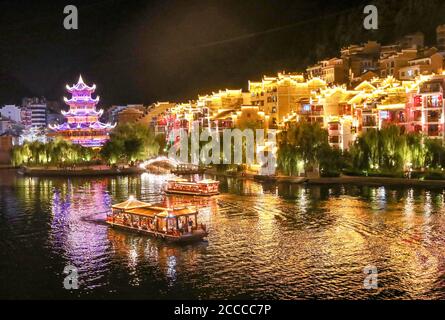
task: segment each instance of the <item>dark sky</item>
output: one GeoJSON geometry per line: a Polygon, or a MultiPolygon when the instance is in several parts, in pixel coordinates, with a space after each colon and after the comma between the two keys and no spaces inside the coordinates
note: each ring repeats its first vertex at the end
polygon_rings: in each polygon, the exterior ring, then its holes
{"type": "Polygon", "coordinates": [[[73,83],[81,72],[88,83],[96,82],[103,104],[150,103],[155,101],[177,100],[184,101],[221,88],[246,88],[248,79],[260,79],[264,73],[272,74],[282,70],[297,71],[327,54],[334,54],[344,42],[382,35],[363,32],[361,25],[363,6],[370,1],[272,0],[187,0],[181,1],[169,0],[151,1],[129,0],[49,1],[0,1],[0,99],[0,105],[9,102],[18,102],[23,94],[45,95],[50,99],[61,100],[66,83],[73,83]],[[63,7],[68,4],[76,4],[79,10],[79,30],[66,31],[63,27],[63,7]]]}

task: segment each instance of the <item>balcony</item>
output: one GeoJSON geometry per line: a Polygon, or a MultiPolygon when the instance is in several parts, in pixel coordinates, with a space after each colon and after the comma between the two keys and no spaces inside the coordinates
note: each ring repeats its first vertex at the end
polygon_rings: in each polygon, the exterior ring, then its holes
{"type": "Polygon", "coordinates": [[[438,123],[440,122],[440,118],[436,116],[437,117],[427,117],[427,122],[430,123],[438,123]]]}
{"type": "Polygon", "coordinates": [[[442,108],[443,104],[443,98],[441,94],[439,95],[435,95],[427,96],[425,99],[425,105],[424,103],[425,108],[431,109],[435,109],[442,108]]]}
{"type": "Polygon", "coordinates": [[[426,115],[427,122],[440,122],[441,115],[441,111],[428,111],[426,115]]]}
{"type": "Polygon", "coordinates": [[[339,144],[341,139],[339,139],[341,138],[337,135],[333,136],[330,136],[329,139],[329,143],[334,144],[339,144]]]}
{"type": "Polygon", "coordinates": [[[309,111],[304,110],[300,110],[298,113],[299,115],[308,116],[323,116],[324,114],[324,112],[322,111],[313,111],[309,110],[309,111]]]}
{"type": "Polygon", "coordinates": [[[420,89],[420,93],[431,93],[442,92],[442,87],[440,83],[436,82],[437,83],[425,83],[420,89]]]}
{"type": "Polygon", "coordinates": [[[426,132],[427,130],[427,135],[431,137],[438,137],[440,134],[439,125],[435,124],[428,126],[426,132]]]}
{"type": "Polygon", "coordinates": [[[318,123],[322,125],[323,125],[323,117],[321,116],[317,116],[319,117],[309,117],[308,119],[310,123],[318,123]]]}
{"type": "Polygon", "coordinates": [[[428,131],[427,134],[429,137],[438,137],[439,135],[439,131],[435,130],[437,131],[428,131]]]}
{"type": "Polygon", "coordinates": [[[422,121],[422,117],[421,113],[415,113],[413,116],[412,121],[416,122],[420,122],[422,121]]]}
{"type": "Polygon", "coordinates": [[[443,107],[440,105],[431,103],[427,103],[426,105],[425,103],[425,109],[439,109],[439,110],[443,107]]]}
{"type": "Polygon", "coordinates": [[[368,120],[364,120],[363,123],[363,125],[361,126],[366,127],[375,127],[377,126],[376,121],[375,119],[370,119],[368,120]]]}

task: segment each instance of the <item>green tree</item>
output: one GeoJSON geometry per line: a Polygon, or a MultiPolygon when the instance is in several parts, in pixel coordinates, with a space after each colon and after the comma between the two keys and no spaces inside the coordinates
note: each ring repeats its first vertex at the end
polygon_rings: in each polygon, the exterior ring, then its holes
{"type": "Polygon", "coordinates": [[[425,164],[430,168],[441,168],[445,167],[445,148],[442,141],[438,139],[426,139],[425,142],[426,155],[425,156],[425,164]]]}
{"type": "Polygon", "coordinates": [[[318,123],[311,123],[305,121],[296,123],[290,125],[288,129],[280,134],[278,138],[279,142],[278,158],[277,161],[278,169],[285,174],[296,174],[304,169],[305,171],[315,169],[336,170],[326,161],[322,161],[323,158],[331,155],[332,150],[328,142],[328,135],[327,130],[321,128],[318,123]]]}
{"type": "Polygon", "coordinates": [[[159,141],[154,132],[147,126],[140,124],[125,123],[117,126],[112,132],[110,136],[110,140],[103,147],[100,154],[102,158],[109,163],[116,163],[123,160],[127,162],[140,161],[145,160],[158,155],[160,147],[159,141]]]}
{"type": "Polygon", "coordinates": [[[55,140],[44,143],[37,141],[31,142],[27,142],[20,146],[15,146],[12,151],[12,161],[15,166],[24,165],[32,165],[45,166],[50,164],[57,165],[79,164],[84,163],[88,163],[97,156],[93,149],[80,146],[82,145],[73,144],[62,139],[55,139],[55,140]]]}
{"type": "Polygon", "coordinates": [[[374,129],[368,130],[358,137],[350,151],[352,159],[353,165],[356,169],[364,170],[397,171],[404,171],[410,168],[420,168],[424,167],[427,156],[427,149],[424,145],[425,138],[420,134],[416,133],[406,133],[402,128],[393,125],[378,130],[374,129]]]}

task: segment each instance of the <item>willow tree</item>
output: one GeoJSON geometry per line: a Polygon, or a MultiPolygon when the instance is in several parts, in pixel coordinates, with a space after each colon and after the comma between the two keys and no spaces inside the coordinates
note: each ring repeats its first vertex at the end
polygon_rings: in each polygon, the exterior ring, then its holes
{"type": "Polygon", "coordinates": [[[283,174],[288,175],[298,175],[304,168],[302,159],[298,155],[295,147],[291,145],[286,143],[279,144],[277,155],[277,167],[283,174]]]}
{"type": "Polygon", "coordinates": [[[428,147],[426,142],[429,140],[422,135],[417,133],[410,133],[405,136],[405,148],[409,150],[409,152],[404,154],[403,159],[404,165],[404,169],[408,165],[413,168],[423,168],[426,166],[426,162],[429,152],[428,147]]]}
{"type": "Polygon", "coordinates": [[[430,168],[444,168],[445,166],[445,148],[442,140],[440,139],[425,139],[425,148],[426,152],[425,159],[425,165],[429,167],[430,168]]]}
{"type": "Polygon", "coordinates": [[[311,170],[314,168],[320,168],[321,160],[326,154],[332,150],[329,145],[328,140],[328,135],[327,130],[321,128],[319,124],[302,121],[291,125],[286,131],[281,133],[279,137],[279,147],[277,164],[279,169],[285,173],[290,174],[301,171],[300,168],[307,170],[311,170]]]}
{"type": "Polygon", "coordinates": [[[379,131],[379,142],[380,166],[387,169],[399,169],[403,168],[404,162],[405,159],[402,158],[402,154],[401,150],[406,143],[406,140],[399,126],[389,126],[379,131]]]}
{"type": "Polygon", "coordinates": [[[94,159],[96,155],[93,149],[74,144],[61,139],[57,139],[46,143],[44,143],[37,141],[24,143],[23,145],[14,147],[12,151],[12,161],[14,165],[47,165],[51,164],[55,165],[74,164],[82,164],[87,163],[94,159]]]}
{"type": "Polygon", "coordinates": [[[154,156],[158,155],[160,147],[159,143],[153,130],[152,130],[146,125],[135,123],[127,123],[118,125],[111,133],[110,140],[104,146],[101,152],[101,155],[103,159],[110,163],[115,163],[120,161],[118,160],[123,160],[130,162],[149,159],[154,156]]]}
{"type": "Polygon", "coordinates": [[[100,152],[100,156],[103,160],[109,164],[113,165],[117,163],[121,160],[125,158],[124,156],[124,152],[123,141],[115,139],[111,139],[113,140],[108,141],[102,148],[100,152]]]}
{"type": "Polygon", "coordinates": [[[21,146],[14,146],[12,150],[12,164],[15,166],[26,165],[30,164],[30,160],[32,156],[32,154],[28,144],[25,144],[21,146]]]}
{"type": "Polygon", "coordinates": [[[380,139],[379,133],[376,129],[371,129],[364,134],[363,139],[359,145],[365,148],[363,150],[363,155],[365,159],[368,158],[369,160],[368,165],[372,167],[378,167],[381,163],[382,145],[383,144],[379,143],[380,139]]]}
{"type": "Polygon", "coordinates": [[[365,132],[358,138],[351,148],[351,153],[353,160],[354,167],[358,169],[368,170],[370,169],[394,171],[406,170],[409,168],[422,168],[425,164],[427,154],[427,150],[423,145],[424,138],[421,134],[415,133],[405,133],[404,130],[397,126],[388,126],[380,130],[372,129],[365,132]]]}

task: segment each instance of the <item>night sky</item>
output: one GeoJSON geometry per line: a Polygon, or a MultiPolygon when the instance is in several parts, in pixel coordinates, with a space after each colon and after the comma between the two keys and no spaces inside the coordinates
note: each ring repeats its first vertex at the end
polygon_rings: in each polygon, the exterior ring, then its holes
{"type": "Polygon", "coordinates": [[[416,31],[433,32],[435,24],[444,16],[444,1],[387,1],[381,11],[381,26],[377,32],[364,30],[362,26],[363,6],[373,1],[225,0],[214,1],[198,0],[126,1],[122,0],[82,1],[16,1],[0,1],[0,105],[7,103],[18,103],[23,95],[43,95],[52,100],[62,100],[65,84],[75,82],[81,73],[88,82],[98,84],[98,93],[102,98],[102,105],[137,103],[149,104],[156,101],[184,101],[215,90],[227,88],[246,88],[248,80],[260,79],[264,73],[272,75],[281,70],[302,71],[305,66],[329,55],[335,55],[342,45],[367,39],[392,40],[398,33],[416,31]],[[69,4],[75,4],[79,10],[79,30],[66,31],[63,27],[63,7],[69,4]],[[435,11],[418,19],[425,20],[421,27],[413,24],[414,18],[404,25],[403,21],[412,13],[412,6],[424,7],[427,2],[435,11]],[[398,15],[401,22],[395,25],[398,15]]]}

